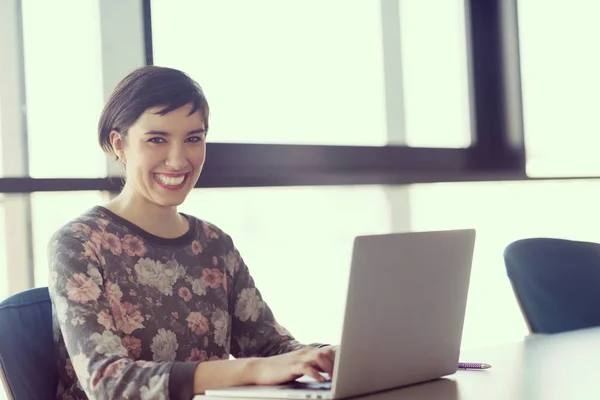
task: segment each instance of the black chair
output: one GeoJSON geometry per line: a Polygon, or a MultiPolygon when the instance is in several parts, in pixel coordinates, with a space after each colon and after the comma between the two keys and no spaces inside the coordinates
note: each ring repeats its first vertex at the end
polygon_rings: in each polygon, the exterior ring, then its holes
{"type": "Polygon", "coordinates": [[[54,399],[57,390],[58,380],[57,367],[54,349],[52,321],[52,309],[48,289],[44,287],[26,290],[10,297],[0,303],[0,377],[4,384],[9,399],[22,400],[30,400],[54,399]]]}
{"type": "Polygon", "coordinates": [[[531,238],[517,241],[509,245],[503,253],[507,272],[520,307],[531,333],[551,334],[598,326],[600,326],[600,244],[559,239],[541,238],[531,238]]]}

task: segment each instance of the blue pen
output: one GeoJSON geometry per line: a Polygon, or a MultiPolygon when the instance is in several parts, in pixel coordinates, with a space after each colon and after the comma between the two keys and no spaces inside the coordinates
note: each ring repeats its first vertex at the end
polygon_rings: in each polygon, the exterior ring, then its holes
{"type": "Polygon", "coordinates": [[[484,363],[461,362],[460,362],[458,364],[458,369],[477,369],[475,370],[483,369],[487,369],[491,368],[491,365],[484,363]]]}

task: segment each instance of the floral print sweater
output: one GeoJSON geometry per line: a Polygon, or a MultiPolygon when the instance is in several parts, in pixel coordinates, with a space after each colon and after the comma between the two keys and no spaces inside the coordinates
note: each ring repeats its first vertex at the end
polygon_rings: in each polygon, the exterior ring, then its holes
{"type": "Polygon", "coordinates": [[[169,239],[154,236],[103,207],[97,206],[55,232],[49,243],[49,258],[50,272],[49,287],[53,308],[53,323],[59,375],[58,399],[192,399],[195,367],[199,362],[222,359],[281,354],[303,347],[278,323],[256,287],[247,267],[229,236],[215,226],[188,215],[189,231],[181,237],[169,239]]]}

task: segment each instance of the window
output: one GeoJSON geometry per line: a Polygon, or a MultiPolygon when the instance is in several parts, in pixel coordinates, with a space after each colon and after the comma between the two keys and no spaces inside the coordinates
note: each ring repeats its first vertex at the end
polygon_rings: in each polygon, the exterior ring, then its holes
{"type": "Polygon", "coordinates": [[[106,159],[97,142],[96,125],[103,105],[99,17],[99,6],[97,1],[62,0],[47,2],[32,0],[22,0],[25,67],[30,176],[36,178],[66,177],[73,178],[106,176],[106,159]]]}
{"type": "Polygon", "coordinates": [[[33,231],[34,269],[35,287],[48,286],[48,271],[47,246],[52,235],[56,231],[66,223],[82,214],[86,211],[94,206],[105,203],[107,200],[106,194],[102,192],[90,192],[83,191],[79,192],[54,192],[46,193],[40,192],[31,194],[32,225],[33,231]]]}
{"type": "Polygon", "coordinates": [[[401,16],[384,30],[390,37],[390,52],[402,47],[403,64],[391,66],[395,84],[403,81],[407,132],[387,132],[385,83],[381,1],[374,0],[282,1],[275,0],[237,1],[208,0],[202,1],[188,0],[175,2],[152,1],[152,16],[154,63],[186,70],[204,88],[211,107],[211,137],[218,142],[382,146],[393,136],[393,143],[434,147],[464,147],[470,145],[470,137],[463,1],[435,2],[435,8],[442,7],[444,12],[431,13],[432,1],[404,0],[400,2],[401,16]]]}
{"type": "Polygon", "coordinates": [[[466,36],[465,1],[413,0],[399,0],[403,79],[405,104],[406,144],[415,147],[468,147],[471,143],[466,36]]]}
{"type": "Polygon", "coordinates": [[[600,90],[600,57],[595,50],[600,30],[597,20],[600,15],[600,3],[593,0],[570,0],[548,2],[518,1],[525,137],[528,154],[527,171],[530,176],[587,176],[600,174],[600,165],[597,161],[600,144],[597,95],[600,90]]]}
{"type": "Polygon", "coordinates": [[[278,319],[300,340],[306,342],[318,341],[332,343],[339,343],[353,238],[359,234],[390,232],[391,220],[385,188],[378,186],[358,187],[319,187],[217,189],[196,189],[188,198],[180,210],[213,223],[230,234],[248,266],[259,288],[278,319]]]}
{"type": "Polygon", "coordinates": [[[600,193],[600,186],[590,181],[544,181],[540,182],[421,184],[402,187],[386,187],[382,186],[226,189],[196,189],[180,210],[215,223],[231,235],[255,278],[259,288],[281,322],[301,341],[339,342],[353,238],[357,235],[406,231],[476,228],[477,235],[462,347],[473,348],[520,340],[527,334],[527,329],[506,275],[503,257],[504,248],[513,241],[526,237],[545,236],[600,242],[600,234],[596,228],[600,223],[600,215],[594,212],[600,193]],[[505,209],[507,213],[491,213],[489,209],[505,209]]]}
{"type": "Polygon", "coordinates": [[[411,218],[411,229],[418,230],[465,228],[477,228],[477,236],[463,341],[464,347],[479,347],[522,339],[528,332],[516,302],[505,271],[503,252],[506,246],[515,240],[531,237],[553,237],[596,242],[600,242],[600,233],[597,228],[600,221],[600,215],[595,211],[600,194],[600,187],[594,181],[541,181],[537,182],[434,184],[413,185],[410,190],[411,218]]]}

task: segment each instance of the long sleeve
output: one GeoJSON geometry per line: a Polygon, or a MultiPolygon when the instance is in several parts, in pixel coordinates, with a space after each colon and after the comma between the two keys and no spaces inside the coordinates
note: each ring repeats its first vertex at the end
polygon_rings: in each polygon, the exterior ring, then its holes
{"type": "MultiPolygon", "coordinates": [[[[49,246],[49,259],[51,272],[49,286],[54,311],[70,360],[70,369],[76,376],[89,399],[192,399],[193,377],[197,362],[153,361],[136,360],[131,355],[131,349],[135,347],[135,338],[130,335],[132,331],[143,326],[144,318],[134,304],[122,300],[122,294],[115,282],[105,281],[103,270],[106,264],[100,248],[83,234],[62,231],[55,235],[49,246]]],[[[169,332],[163,329],[158,332],[156,343],[165,347],[163,351],[169,351],[169,332]]]]}
{"type": "Polygon", "coordinates": [[[276,320],[269,306],[264,300],[239,252],[231,243],[232,249],[229,262],[231,263],[230,270],[234,271],[233,283],[231,292],[232,310],[232,339],[231,352],[234,357],[250,357],[254,356],[265,357],[290,352],[306,346],[319,347],[325,345],[315,344],[304,345],[299,342],[282,326],[276,320]]]}

